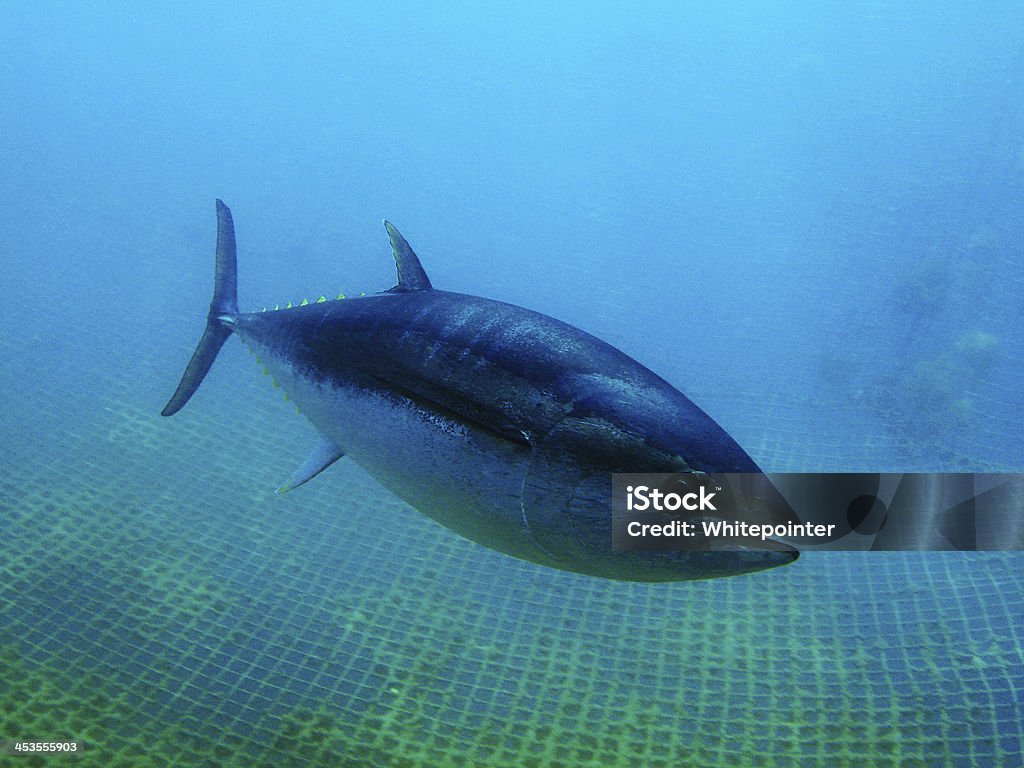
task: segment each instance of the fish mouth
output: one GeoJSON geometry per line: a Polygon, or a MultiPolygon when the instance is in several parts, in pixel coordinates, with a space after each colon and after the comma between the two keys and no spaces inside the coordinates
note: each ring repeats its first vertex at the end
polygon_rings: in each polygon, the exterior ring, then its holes
{"type": "Polygon", "coordinates": [[[799,550],[788,542],[770,537],[764,538],[741,538],[717,539],[709,542],[707,550],[715,551],[767,552],[791,556],[794,561],[799,555],[799,550]]]}
{"type": "Polygon", "coordinates": [[[741,568],[737,575],[744,573],[752,573],[771,569],[791,564],[799,558],[799,551],[788,546],[786,550],[769,550],[765,549],[744,551],[736,554],[742,556],[740,564],[741,568]]]}
{"type": "Polygon", "coordinates": [[[690,559],[698,558],[705,575],[701,578],[711,578],[740,575],[757,572],[791,564],[799,558],[800,554],[799,550],[787,542],[769,538],[734,538],[706,539],[698,545],[686,551],[683,558],[690,559]]]}
{"type": "Polygon", "coordinates": [[[793,548],[786,545],[779,549],[760,547],[752,547],[736,544],[727,549],[723,543],[723,548],[703,551],[675,551],[675,571],[672,575],[661,574],[650,580],[667,581],[702,580],[740,576],[768,570],[793,563],[799,556],[799,552],[793,548]]]}
{"type": "Polygon", "coordinates": [[[787,564],[793,562],[799,557],[800,551],[790,543],[775,538],[745,537],[723,537],[719,538],[708,538],[694,545],[690,551],[713,553],[762,555],[765,559],[778,560],[778,564],[787,564]]]}
{"type": "Polygon", "coordinates": [[[759,541],[756,545],[736,544],[732,547],[723,546],[706,554],[721,560],[722,568],[731,569],[731,576],[757,572],[791,564],[799,558],[799,550],[785,543],[765,540],[759,541]]]}

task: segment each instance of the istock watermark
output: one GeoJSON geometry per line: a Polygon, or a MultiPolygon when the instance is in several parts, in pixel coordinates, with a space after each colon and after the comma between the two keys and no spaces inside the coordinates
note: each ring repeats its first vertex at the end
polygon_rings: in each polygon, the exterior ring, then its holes
{"type": "Polygon", "coordinates": [[[633,486],[629,484],[626,488],[626,506],[629,511],[644,511],[651,510],[663,512],[675,512],[680,510],[693,511],[718,511],[712,501],[718,490],[709,492],[706,486],[700,485],[697,492],[691,491],[680,494],[674,491],[664,492],[657,488],[651,488],[645,485],[633,486]]]}
{"type": "Polygon", "coordinates": [[[612,502],[613,548],[621,551],[770,549],[783,544],[801,549],[862,550],[1024,550],[1024,474],[908,473],[732,473],[710,474],[696,472],[668,474],[613,474],[612,502]]]}

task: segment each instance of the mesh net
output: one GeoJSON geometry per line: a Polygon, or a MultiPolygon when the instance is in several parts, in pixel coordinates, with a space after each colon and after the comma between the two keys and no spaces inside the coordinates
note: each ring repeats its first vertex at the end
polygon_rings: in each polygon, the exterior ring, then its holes
{"type": "MultiPolygon", "coordinates": [[[[298,491],[278,498],[271,491],[299,460],[313,434],[261,377],[236,343],[228,346],[198,397],[174,420],[156,417],[169,385],[166,349],[151,358],[111,348],[98,364],[84,368],[73,355],[52,354],[41,377],[8,339],[12,387],[0,495],[4,542],[0,554],[0,738],[82,739],[88,746],[79,766],[264,766],[1011,766],[1024,764],[1021,692],[1024,688],[1024,571],[1015,553],[808,554],[792,566],[731,580],[661,585],[610,583],[534,567],[467,543],[396,501],[348,461],[298,491]]],[[[841,421],[825,404],[798,393],[736,397],[704,391],[750,451],[773,469],[827,469],[894,455],[886,433],[866,427],[834,442],[810,414],[841,421]]],[[[1010,400],[1018,395],[992,386],[985,397],[1010,400]]],[[[31,765],[43,758],[8,757],[12,765],[31,765]]]]}

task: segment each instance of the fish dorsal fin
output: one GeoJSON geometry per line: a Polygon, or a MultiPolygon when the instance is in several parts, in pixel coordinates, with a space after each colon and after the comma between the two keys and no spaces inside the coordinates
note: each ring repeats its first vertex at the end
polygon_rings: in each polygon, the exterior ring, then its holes
{"type": "Polygon", "coordinates": [[[395,292],[430,290],[432,286],[417,256],[405,239],[391,223],[385,220],[384,224],[388,233],[396,264],[398,276],[398,284],[390,291],[395,292]]]}

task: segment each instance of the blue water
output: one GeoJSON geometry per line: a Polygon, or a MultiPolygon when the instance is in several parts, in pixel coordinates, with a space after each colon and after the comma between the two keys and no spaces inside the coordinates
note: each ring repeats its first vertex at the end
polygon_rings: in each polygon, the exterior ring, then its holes
{"type": "MultiPolygon", "coordinates": [[[[337,642],[356,658],[429,613],[436,562],[426,555],[406,559],[328,513],[373,493],[371,506],[389,498],[351,468],[335,467],[304,500],[277,502],[267,494],[303,455],[310,432],[260,377],[250,358],[230,345],[180,421],[157,419],[200,332],[211,284],[215,197],[231,205],[238,231],[240,302],[244,310],[317,296],[385,290],[396,280],[381,218],[392,220],[416,248],[435,286],[510,301],[554,315],[611,341],[676,384],[729,430],[762,466],[781,471],[1024,470],[1024,7],[1019,3],[876,2],[571,4],[363,3],[137,5],[8,3],[0,28],[0,229],[3,371],[0,525],[22,543],[78,533],[63,555],[0,556],[0,595],[11,631],[0,638],[31,663],[108,670],[126,651],[85,644],[99,625],[132,615],[117,599],[121,576],[144,615],[162,592],[130,588],[159,572],[198,574],[189,596],[223,588],[223,610],[199,609],[199,639],[183,640],[181,618],[141,627],[135,662],[145,667],[169,647],[195,662],[145,702],[157,720],[215,691],[222,720],[241,735],[231,748],[256,753],[243,726],[280,716],[279,704],[219,673],[239,657],[255,660],[236,674],[265,683],[259,658],[294,666],[287,679],[303,681],[303,659],[327,655],[339,608],[331,593],[369,568],[385,593],[402,567],[426,597],[422,605],[359,607],[371,627],[337,642]],[[315,540],[324,529],[364,546],[329,557],[315,540]],[[260,634],[246,608],[271,612],[260,634]],[[233,631],[245,637],[220,649],[212,641],[233,631]],[[289,608],[306,605],[298,635],[289,608]],[[265,594],[286,582],[290,599],[265,594]]],[[[883,569],[845,557],[835,586],[806,620],[820,648],[862,587],[865,615],[853,619],[866,644],[892,640],[883,686],[906,713],[925,711],[906,679],[951,684],[941,713],[966,725],[911,755],[909,765],[1021,765],[1021,637],[1001,585],[1018,585],[1021,561],[1014,555],[978,561],[912,559],[883,569]],[[983,690],[995,692],[974,710],[954,703],[983,690]],[[973,632],[961,657],[953,635],[973,632]],[[989,723],[981,739],[969,723],[989,723]]],[[[455,569],[472,585],[493,576],[521,587],[526,604],[489,605],[489,589],[454,609],[471,641],[519,627],[528,639],[492,651],[497,679],[458,698],[459,669],[423,673],[466,707],[455,717],[451,698],[425,697],[424,718],[486,732],[467,712],[556,711],[553,677],[529,686],[545,645],[545,574],[465,546],[455,569]],[[508,711],[497,693],[524,679],[508,711]]],[[[650,602],[630,620],[658,614],[655,598],[555,577],[562,590],[583,590],[587,631],[605,628],[624,654],[628,629],[608,616],[626,598],[650,602]]],[[[780,583],[809,590],[829,565],[799,561],[800,574],[671,592],[682,611],[688,595],[756,610],[753,584],[780,583]]],[[[754,742],[783,759],[826,760],[792,740],[757,734],[745,746],[693,748],[694,762],[740,765],[754,742]]],[[[382,673],[333,659],[333,707],[361,711],[382,673]]],[[[610,714],[660,684],[625,680],[588,692],[610,714]]],[[[750,691],[717,715],[725,723],[764,715],[750,691]]],[[[877,681],[855,661],[835,689],[871,690],[877,681]]],[[[843,707],[827,675],[817,668],[818,704],[843,707]]],[[[618,657],[576,658],[578,668],[616,672],[618,657]]],[[[848,742],[887,745],[900,737],[853,731],[848,742]]],[[[560,625],[555,642],[581,647],[580,630],[560,625]]],[[[308,707],[309,684],[296,682],[287,694],[308,707]]],[[[428,527],[440,558],[452,540],[428,527]]],[[[737,639],[757,635],[754,619],[733,630],[737,639]]],[[[665,708],[648,726],[674,728],[665,708]]],[[[789,658],[778,640],[773,675],[789,658]]],[[[659,680],[680,670],[663,657],[659,680]]],[[[458,736],[436,749],[458,755],[458,736]]],[[[484,661],[467,669],[487,681],[484,661]]]]}
{"type": "MultiPolygon", "coordinates": [[[[962,376],[963,356],[945,362],[952,389],[938,407],[963,399],[964,424],[943,437],[971,465],[1019,466],[1021,342],[1020,258],[1022,21],[1019,5],[813,3],[788,8],[746,3],[703,9],[651,4],[640,11],[611,5],[542,9],[451,4],[388,6],[326,3],[299,9],[177,5],[165,10],[109,5],[99,8],[14,4],[3,25],[2,206],[7,307],[24,328],[49,328],[54,314],[106,331],[115,325],[137,345],[167,345],[192,332],[208,288],[211,200],[218,195],[232,206],[240,227],[242,304],[249,307],[336,290],[380,290],[392,281],[380,218],[394,220],[422,255],[436,285],[528,304],[608,338],[672,379],[736,431],[745,427],[729,397],[759,395],[760,383],[799,402],[822,392],[822,368],[834,370],[835,397],[864,406],[845,421],[880,418],[907,393],[908,347],[928,364],[973,330],[994,334],[993,355],[978,376],[962,376]],[[160,317],[160,338],[137,318],[160,317]]],[[[936,468],[932,446],[892,459],[910,468],[936,468]]],[[[829,425],[833,443],[842,443],[843,424],[829,425]]],[[[163,373],[173,379],[179,363],[169,355],[163,373]]],[[[89,361],[95,350],[66,350],[89,361]]]]}

